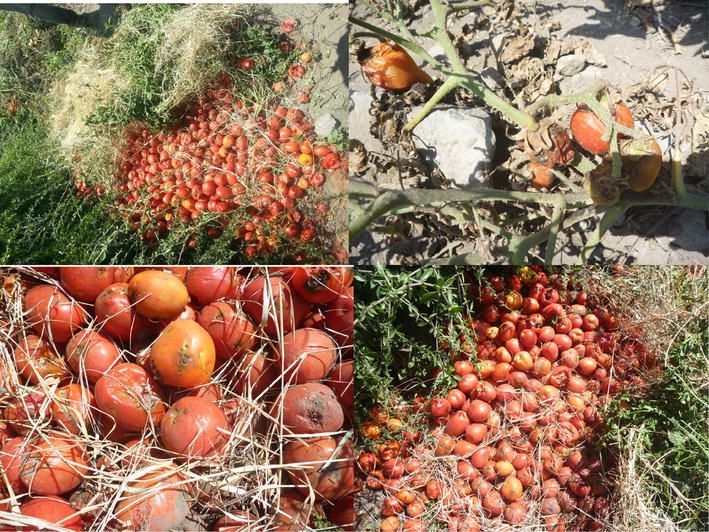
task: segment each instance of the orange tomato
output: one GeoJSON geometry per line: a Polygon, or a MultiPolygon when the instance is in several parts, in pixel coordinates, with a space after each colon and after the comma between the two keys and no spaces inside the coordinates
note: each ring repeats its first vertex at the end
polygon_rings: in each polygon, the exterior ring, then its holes
{"type": "Polygon", "coordinates": [[[152,346],[149,358],[150,366],[155,377],[158,381],[170,386],[184,388],[189,388],[205,384],[210,380],[215,366],[216,356],[214,342],[208,332],[194,320],[175,320],[166,327],[152,346]]]}

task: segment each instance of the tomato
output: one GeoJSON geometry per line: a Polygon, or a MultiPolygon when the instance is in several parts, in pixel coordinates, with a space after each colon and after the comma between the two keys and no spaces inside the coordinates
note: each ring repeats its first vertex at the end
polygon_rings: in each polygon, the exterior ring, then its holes
{"type": "Polygon", "coordinates": [[[161,391],[153,378],[142,367],[132,363],[123,363],[115,366],[97,381],[94,391],[96,403],[101,411],[111,418],[120,427],[129,431],[142,431],[148,422],[157,424],[165,413],[165,406],[161,398],[161,391]]]}
{"type": "Polygon", "coordinates": [[[119,282],[127,282],[133,274],[133,267],[114,267],[66,266],[59,269],[61,283],[68,293],[75,298],[80,301],[93,304],[102,291],[112,284],[119,282]]]}
{"type": "Polygon", "coordinates": [[[451,405],[447,399],[437,398],[431,399],[430,408],[430,412],[433,417],[442,417],[448,415],[451,409],[451,405]]]}
{"type": "Polygon", "coordinates": [[[276,369],[273,362],[261,354],[253,353],[247,353],[241,361],[237,374],[233,381],[235,392],[242,394],[257,397],[272,386],[276,380],[276,369]]]}
{"type": "Polygon", "coordinates": [[[49,436],[30,443],[27,454],[23,456],[20,471],[21,479],[31,493],[42,495],[59,495],[72,490],[81,483],[88,470],[88,466],[85,455],[85,451],[79,442],[69,438],[62,438],[49,436]]]}
{"type": "Polygon", "coordinates": [[[20,508],[20,512],[22,515],[41,520],[56,526],[57,525],[64,529],[79,531],[83,529],[83,522],[80,514],[64,499],[54,496],[49,497],[38,497],[32,498],[23,503],[20,508]]]}
{"type": "Polygon", "coordinates": [[[471,421],[477,423],[481,423],[487,421],[490,415],[491,409],[490,405],[487,403],[478,399],[474,399],[471,403],[467,413],[471,421]]]}
{"type": "Polygon", "coordinates": [[[527,508],[523,502],[513,502],[506,507],[504,513],[504,518],[507,523],[514,525],[518,525],[524,522],[526,518],[527,514],[527,508]]]}
{"type": "Polygon", "coordinates": [[[350,286],[334,300],[329,303],[325,311],[325,318],[328,331],[336,342],[347,352],[351,351],[354,343],[354,287],[350,286]]]}
{"type": "Polygon", "coordinates": [[[37,384],[45,379],[53,377],[61,380],[65,378],[69,375],[67,370],[59,356],[49,343],[34,335],[28,335],[19,341],[14,354],[17,369],[31,384],[37,384]]]}
{"type": "Polygon", "coordinates": [[[338,398],[344,410],[349,413],[351,418],[353,413],[354,399],[354,360],[348,360],[335,365],[335,366],[325,382],[325,384],[333,390],[338,398]]]}
{"type": "Polygon", "coordinates": [[[276,336],[278,332],[286,334],[299,326],[302,321],[309,312],[308,306],[297,296],[293,296],[285,280],[277,276],[266,277],[258,276],[245,285],[241,299],[244,311],[248,314],[255,324],[262,324],[264,332],[270,336],[276,336]],[[264,304],[267,310],[264,314],[264,304]],[[265,316],[265,323],[261,323],[265,316]]]}
{"type": "Polygon", "coordinates": [[[323,379],[331,371],[337,357],[337,346],[333,339],[322,330],[309,328],[295,330],[285,336],[281,350],[281,358],[286,379],[290,380],[292,377],[294,383],[299,384],[323,379]]]}
{"type": "Polygon", "coordinates": [[[7,440],[0,450],[0,466],[9,485],[15,494],[22,494],[25,490],[21,478],[21,469],[23,458],[28,452],[30,448],[30,441],[21,437],[15,437],[7,440]]]}
{"type": "Polygon", "coordinates": [[[27,314],[26,321],[42,338],[48,338],[57,343],[66,343],[72,335],[84,322],[87,316],[85,312],[78,303],[64,295],[57,287],[49,285],[39,285],[29,289],[25,295],[23,303],[23,309],[27,314]]]}
{"type": "Polygon", "coordinates": [[[474,444],[479,444],[486,438],[488,431],[487,425],[480,423],[472,423],[466,428],[465,435],[465,439],[470,442],[474,444]]]}
{"type": "Polygon", "coordinates": [[[464,434],[470,423],[468,416],[465,412],[461,411],[457,411],[450,416],[445,429],[446,433],[451,436],[456,437],[460,436],[464,434]]]}
{"type": "Polygon", "coordinates": [[[57,389],[52,400],[52,404],[51,408],[53,421],[68,432],[73,434],[77,434],[87,433],[90,428],[89,423],[91,412],[91,408],[95,408],[95,404],[94,397],[90,390],[78,384],[70,384],[61,388],[57,389]]]}
{"type": "Polygon", "coordinates": [[[150,351],[149,362],[153,374],[158,381],[169,386],[184,388],[190,388],[205,384],[210,380],[214,370],[216,358],[214,342],[208,332],[194,320],[175,320],[168,325],[153,344],[150,351]]]}
{"type": "Polygon", "coordinates": [[[231,428],[223,411],[213,403],[201,397],[183,397],[174,403],[161,419],[160,424],[160,439],[166,449],[183,457],[204,457],[213,456],[218,453],[228,440],[231,428]]]}
{"type": "Polygon", "coordinates": [[[77,332],[67,344],[65,352],[67,362],[74,372],[80,375],[85,374],[89,382],[94,383],[109,369],[121,360],[120,351],[116,344],[98,331],[84,329],[77,332]]]}
{"type": "Polygon", "coordinates": [[[138,314],[150,319],[163,320],[173,319],[182,312],[184,308],[190,301],[189,295],[185,286],[179,279],[170,273],[157,270],[147,270],[133,276],[128,285],[128,296],[138,314]]]}
{"type": "Polygon", "coordinates": [[[190,518],[192,498],[184,487],[183,479],[176,471],[173,466],[169,465],[142,475],[139,479],[129,484],[130,495],[120,500],[115,510],[116,518],[135,530],[195,530],[199,527],[190,518]]]}
{"type": "Polygon", "coordinates": [[[282,408],[283,427],[295,434],[311,434],[335,432],[342,427],[344,420],[343,410],[334,392],[329,387],[319,383],[309,383],[288,387],[274,408],[274,417],[278,418],[278,407],[282,408]]]}
{"type": "Polygon", "coordinates": [[[345,444],[337,454],[336,451],[338,443],[333,437],[321,437],[307,440],[294,441],[286,445],[283,452],[283,463],[288,464],[310,463],[315,465],[305,471],[300,468],[287,469],[289,475],[299,491],[303,494],[314,493],[316,500],[335,500],[349,494],[354,488],[354,470],[351,444],[345,444]],[[317,465],[332,459],[336,459],[325,470],[317,465]]]}
{"type": "Polygon", "coordinates": [[[331,302],[338,298],[352,284],[353,278],[352,268],[348,267],[324,267],[315,266],[311,267],[301,267],[296,269],[290,283],[293,288],[302,299],[308,302],[318,304],[323,304],[331,302]]]}
{"type": "Polygon", "coordinates": [[[143,342],[151,333],[151,325],[145,317],[137,313],[129,298],[129,285],[125,283],[114,283],[104,290],[97,298],[95,304],[95,311],[96,319],[102,331],[107,333],[124,343],[143,342]]]}
{"type": "MultiPolygon", "coordinates": [[[[604,140],[606,128],[602,120],[592,111],[586,108],[579,108],[573,114],[570,121],[570,128],[575,141],[585,149],[590,152],[596,154],[602,154],[607,152],[610,148],[610,139],[604,140]]],[[[634,123],[631,112],[624,103],[619,103],[615,108],[613,115],[614,121],[628,128],[634,128],[634,123]]]]}
{"type": "Polygon", "coordinates": [[[460,408],[464,403],[466,399],[466,394],[459,389],[454,389],[448,392],[447,399],[450,404],[452,408],[460,408]]]}
{"type": "Polygon", "coordinates": [[[463,375],[458,383],[458,388],[465,394],[470,394],[477,388],[479,381],[477,377],[474,374],[470,373],[469,374],[463,375]]]}
{"type": "Polygon", "coordinates": [[[216,532],[246,532],[253,529],[259,521],[258,517],[250,513],[241,511],[230,511],[230,516],[222,516],[215,524],[213,530],[216,532]]]}
{"type": "Polygon", "coordinates": [[[197,321],[207,332],[214,342],[216,356],[221,360],[226,360],[233,356],[241,356],[253,347],[256,341],[255,327],[243,311],[224,301],[216,301],[204,307],[200,312],[197,321]]]}

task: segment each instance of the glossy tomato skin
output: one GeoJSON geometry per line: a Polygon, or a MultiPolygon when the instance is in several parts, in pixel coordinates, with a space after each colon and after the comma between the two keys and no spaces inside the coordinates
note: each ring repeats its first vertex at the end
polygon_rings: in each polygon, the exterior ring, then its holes
{"type": "Polygon", "coordinates": [[[102,291],[112,284],[119,282],[127,282],[133,274],[133,267],[114,267],[66,266],[59,269],[60,277],[60,281],[68,293],[79,301],[93,304],[102,291]]]}
{"type": "Polygon", "coordinates": [[[206,457],[216,455],[227,442],[231,428],[223,411],[213,403],[201,397],[184,397],[174,403],[162,419],[160,424],[161,440],[166,449],[183,457],[206,457]]]}
{"type": "Polygon", "coordinates": [[[79,513],[73,508],[69,502],[62,498],[54,496],[47,497],[36,497],[28,500],[21,505],[20,512],[22,515],[44,520],[49,523],[60,526],[65,529],[78,531],[82,530],[83,522],[79,513]]]}
{"type": "MultiPolygon", "coordinates": [[[[610,140],[603,140],[603,136],[605,132],[605,126],[602,121],[594,112],[589,109],[577,109],[571,117],[570,126],[574,139],[585,149],[590,152],[596,154],[602,154],[607,152],[610,148],[610,140]]],[[[614,120],[626,127],[633,128],[634,126],[632,115],[627,107],[623,104],[618,104],[615,111],[614,120]]]]}
{"type": "Polygon", "coordinates": [[[91,408],[95,409],[95,403],[93,394],[89,389],[77,384],[71,384],[57,389],[52,400],[52,405],[51,410],[54,423],[68,432],[76,435],[80,434],[85,430],[90,430],[89,422],[89,418],[91,414],[91,408]]]}
{"type": "Polygon", "coordinates": [[[335,267],[313,266],[311,267],[301,267],[295,268],[290,284],[299,296],[309,303],[318,304],[324,304],[332,302],[348,288],[352,284],[353,278],[352,268],[346,267],[335,267]]]}
{"type": "Polygon", "coordinates": [[[338,442],[332,437],[323,437],[291,442],[284,447],[283,460],[285,464],[310,463],[315,463],[314,467],[306,472],[302,470],[289,469],[288,473],[300,492],[305,495],[314,490],[316,500],[336,500],[350,493],[354,488],[354,471],[351,445],[346,443],[336,456],[335,453],[338,442]],[[320,462],[324,463],[334,456],[337,459],[342,461],[332,462],[326,470],[316,464],[320,462]]]}
{"type": "Polygon", "coordinates": [[[349,360],[335,365],[335,366],[325,382],[325,384],[333,390],[338,398],[344,410],[351,419],[353,413],[354,393],[354,360],[349,360]]]}
{"type": "Polygon", "coordinates": [[[214,342],[208,332],[194,320],[175,320],[166,327],[151,347],[150,356],[150,366],[153,374],[158,381],[169,386],[184,388],[190,388],[206,384],[211,378],[215,366],[216,358],[214,342]]]}
{"type": "Polygon", "coordinates": [[[54,377],[62,380],[68,376],[67,370],[58,354],[54,350],[49,343],[34,335],[27,335],[18,342],[18,346],[15,351],[15,360],[18,371],[32,384],[37,384],[41,381],[50,377],[54,377]]]}
{"type": "Polygon", "coordinates": [[[88,470],[84,449],[78,441],[63,437],[50,437],[36,440],[30,445],[28,454],[23,457],[20,473],[22,481],[31,493],[42,495],[60,495],[70,491],[81,483],[88,470]]]}
{"type": "Polygon", "coordinates": [[[208,304],[200,311],[197,322],[209,333],[214,342],[217,357],[221,360],[226,360],[234,356],[241,356],[253,347],[256,341],[255,328],[246,314],[231,304],[223,301],[219,301],[208,304]]]}
{"type": "Polygon", "coordinates": [[[162,392],[152,376],[147,373],[141,366],[131,363],[123,363],[115,366],[99,379],[95,387],[95,399],[100,410],[113,419],[118,426],[128,431],[142,431],[150,420],[156,425],[165,413],[165,406],[162,400],[162,392]]]}
{"type": "Polygon", "coordinates": [[[282,359],[283,369],[288,380],[294,375],[293,382],[299,384],[323,379],[332,369],[337,357],[337,347],[333,339],[322,330],[309,328],[295,330],[284,337],[282,349],[282,359]]]}
{"type": "Polygon", "coordinates": [[[128,284],[128,296],[138,314],[150,319],[159,320],[171,320],[181,313],[190,300],[187,289],[180,279],[170,273],[157,270],[146,270],[133,276],[128,284]]]}
{"type": "Polygon", "coordinates": [[[229,297],[233,297],[237,295],[241,282],[241,277],[235,272],[233,267],[201,266],[190,267],[185,278],[185,284],[190,295],[199,305],[203,306],[215,301],[229,297]]]}
{"type": "Polygon", "coordinates": [[[28,290],[25,295],[23,307],[27,315],[27,322],[42,338],[50,338],[57,343],[66,343],[77,329],[83,324],[86,318],[86,313],[77,302],[69,298],[56,287],[51,285],[38,285],[28,290]]]}
{"type": "Polygon", "coordinates": [[[83,371],[89,382],[96,383],[107,371],[121,360],[120,350],[114,342],[102,333],[93,330],[85,329],[77,332],[67,345],[65,352],[66,360],[74,372],[78,375],[83,371]]]}
{"type": "Polygon", "coordinates": [[[291,386],[283,393],[280,402],[276,404],[274,416],[279,417],[278,407],[282,405],[283,413],[283,426],[295,434],[312,434],[334,432],[342,427],[344,420],[343,410],[333,391],[328,387],[319,383],[310,383],[299,385],[291,386]]]}
{"type": "Polygon", "coordinates": [[[257,326],[262,324],[264,300],[266,304],[266,320],[263,324],[263,330],[268,335],[274,337],[280,332],[286,334],[299,326],[309,312],[309,306],[298,297],[293,295],[285,280],[279,276],[273,276],[268,279],[264,276],[258,276],[245,285],[241,298],[244,310],[257,326]]]}
{"type": "Polygon", "coordinates": [[[128,283],[114,283],[104,290],[97,298],[95,304],[95,311],[96,319],[102,331],[109,334],[124,344],[139,343],[146,340],[152,332],[153,328],[147,319],[136,312],[130,301],[128,283]]]}
{"type": "Polygon", "coordinates": [[[351,352],[354,341],[354,286],[348,288],[333,301],[329,303],[325,311],[325,318],[328,331],[342,348],[344,352],[351,352]]]}

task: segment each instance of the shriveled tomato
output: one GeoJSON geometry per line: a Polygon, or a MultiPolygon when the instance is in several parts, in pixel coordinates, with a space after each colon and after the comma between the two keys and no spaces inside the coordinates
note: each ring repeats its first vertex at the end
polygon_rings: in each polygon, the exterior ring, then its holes
{"type": "Polygon", "coordinates": [[[100,410],[110,417],[119,427],[129,431],[142,431],[149,421],[156,425],[165,413],[165,406],[161,398],[162,394],[160,388],[152,377],[141,366],[131,363],[117,364],[95,383],[95,399],[100,410]]]}
{"type": "Polygon", "coordinates": [[[295,269],[294,274],[291,280],[291,285],[298,294],[307,302],[318,304],[323,304],[331,302],[338,298],[352,283],[353,279],[352,267],[328,267],[314,266],[312,267],[302,267],[295,269]]]}
{"type": "Polygon", "coordinates": [[[209,304],[200,311],[197,321],[208,333],[213,340],[217,357],[223,361],[233,356],[240,356],[244,354],[254,346],[256,339],[254,326],[244,312],[232,304],[222,301],[218,301],[209,304]]]}
{"type": "Polygon", "coordinates": [[[15,360],[18,371],[30,382],[36,384],[45,379],[51,377],[61,380],[69,376],[68,371],[59,356],[49,343],[34,335],[27,335],[18,342],[18,346],[15,351],[15,360]]]}
{"type": "Polygon", "coordinates": [[[38,285],[28,290],[24,297],[23,308],[27,315],[27,323],[41,336],[57,343],[66,343],[86,319],[87,315],[77,302],[69,298],[57,286],[47,285],[38,285]]]}
{"type": "Polygon", "coordinates": [[[319,383],[308,383],[303,385],[289,386],[275,406],[274,411],[274,417],[279,418],[278,408],[282,408],[283,426],[295,434],[311,434],[335,432],[342,427],[344,419],[343,411],[333,391],[328,387],[319,383]]]}
{"type": "Polygon", "coordinates": [[[153,327],[145,317],[137,313],[129,298],[129,285],[125,283],[114,283],[104,290],[97,298],[95,304],[95,311],[96,319],[102,331],[107,333],[124,343],[140,343],[144,341],[151,335],[153,327]]]}
{"type": "Polygon", "coordinates": [[[208,383],[213,373],[216,359],[214,342],[207,331],[195,321],[189,320],[175,320],[168,325],[153,344],[151,348],[149,361],[153,374],[157,380],[169,386],[189,388],[208,383]]]}
{"type": "Polygon", "coordinates": [[[212,402],[200,397],[185,397],[175,402],[163,417],[160,423],[160,437],[165,449],[184,457],[203,457],[212,456],[219,452],[228,440],[231,428],[223,411],[212,402]]]}
{"type": "Polygon", "coordinates": [[[51,496],[49,497],[36,497],[28,500],[21,505],[20,512],[22,515],[35,518],[65,529],[79,531],[83,529],[83,522],[81,516],[71,505],[68,501],[59,497],[51,496]]]}
{"type": "Polygon", "coordinates": [[[332,338],[322,330],[309,328],[295,330],[284,337],[281,353],[283,367],[287,379],[293,378],[293,383],[300,384],[323,379],[331,370],[337,357],[337,346],[332,338]]]}
{"type": "Polygon", "coordinates": [[[133,276],[128,285],[128,297],[138,313],[143,316],[150,319],[165,320],[172,319],[181,313],[184,308],[190,301],[189,295],[185,286],[177,277],[167,272],[156,270],[147,270],[133,276]]]}
{"type": "Polygon", "coordinates": [[[114,342],[100,332],[88,329],[84,329],[77,332],[67,344],[65,353],[67,362],[74,372],[78,374],[85,374],[89,382],[94,383],[103,376],[105,372],[120,361],[120,350],[114,342]]]}
{"type": "Polygon", "coordinates": [[[59,269],[61,282],[68,293],[78,300],[87,303],[93,304],[102,291],[112,284],[119,282],[127,282],[133,275],[133,267],[114,267],[66,266],[59,269]]]}
{"type": "Polygon", "coordinates": [[[305,470],[299,468],[288,469],[288,473],[300,492],[307,495],[314,490],[316,500],[335,500],[349,494],[354,488],[354,469],[351,444],[345,444],[339,452],[335,454],[338,443],[333,437],[322,437],[313,439],[296,441],[287,444],[284,449],[283,460],[285,464],[309,463],[311,467],[305,470]],[[324,463],[331,460],[330,465],[324,469],[324,463]]]}
{"type": "Polygon", "coordinates": [[[88,422],[91,414],[91,409],[95,407],[94,397],[89,389],[78,384],[70,384],[61,388],[57,389],[52,399],[52,414],[54,422],[62,428],[73,434],[80,434],[90,429],[88,422]]]}
{"type": "Polygon", "coordinates": [[[81,483],[88,470],[84,447],[77,441],[69,438],[48,436],[35,441],[30,444],[27,454],[23,456],[20,471],[21,479],[31,493],[43,495],[59,495],[72,490],[81,483]]]}
{"type": "Polygon", "coordinates": [[[279,332],[286,334],[299,326],[309,311],[309,306],[302,301],[298,296],[293,296],[285,280],[279,276],[272,276],[268,278],[264,276],[259,276],[249,282],[243,290],[242,299],[244,310],[257,325],[263,325],[263,330],[270,336],[276,336],[279,332]]]}
{"type": "Polygon", "coordinates": [[[235,272],[233,267],[201,266],[189,268],[185,280],[186,287],[191,297],[201,305],[206,305],[214,301],[228,297],[235,297],[241,285],[241,277],[235,272]]]}

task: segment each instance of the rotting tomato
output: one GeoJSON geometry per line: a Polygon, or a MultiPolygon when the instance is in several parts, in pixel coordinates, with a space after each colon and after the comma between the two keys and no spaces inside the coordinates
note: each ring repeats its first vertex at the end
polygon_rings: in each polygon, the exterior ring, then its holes
{"type": "Polygon", "coordinates": [[[336,453],[338,442],[332,437],[321,437],[309,440],[295,441],[287,444],[284,449],[283,460],[285,464],[309,463],[314,466],[305,471],[293,468],[287,470],[289,475],[302,494],[308,494],[313,491],[317,500],[336,500],[350,493],[354,488],[354,470],[352,448],[350,444],[346,444],[336,453]],[[331,462],[327,467],[323,467],[327,461],[331,462]]]}
{"type": "Polygon", "coordinates": [[[183,397],[174,403],[161,419],[160,424],[160,435],[161,441],[166,449],[180,456],[189,458],[214,456],[222,449],[228,440],[231,428],[222,409],[210,401],[201,397],[183,397]]]}
{"type": "Polygon", "coordinates": [[[275,336],[279,333],[286,334],[298,327],[309,311],[308,306],[297,296],[293,296],[285,280],[278,276],[258,276],[247,283],[244,288],[241,300],[245,311],[257,326],[263,324],[263,330],[270,336],[275,336]]]}
{"type": "Polygon", "coordinates": [[[208,332],[194,320],[177,320],[170,323],[162,332],[150,349],[149,364],[153,374],[158,381],[169,386],[184,388],[189,388],[205,384],[210,380],[215,367],[216,357],[214,342],[208,332]]]}
{"type": "Polygon", "coordinates": [[[89,382],[94,383],[100,379],[105,373],[121,360],[121,352],[117,345],[107,337],[99,332],[89,329],[82,329],[75,334],[66,346],[66,361],[74,372],[79,375],[85,375],[89,382]]]}
{"type": "Polygon", "coordinates": [[[72,506],[68,501],[59,497],[53,496],[47,497],[35,497],[28,500],[21,505],[20,509],[20,513],[24,516],[30,517],[41,520],[64,529],[78,531],[82,530],[83,526],[83,522],[80,514],[72,506]]]}
{"type": "Polygon", "coordinates": [[[180,279],[170,273],[157,270],[147,270],[134,275],[128,283],[128,297],[138,314],[150,319],[161,320],[171,320],[181,313],[190,300],[187,289],[180,279]]]}
{"type": "Polygon", "coordinates": [[[199,313],[197,321],[208,333],[214,342],[216,355],[221,360],[226,360],[233,356],[238,357],[244,354],[253,347],[256,341],[255,327],[243,311],[232,304],[222,301],[215,301],[204,307],[199,313]]]}
{"type": "Polygon", "coordinates": [[[37,384],[48,378],[55,378],[61,380],[69,376],[69,374],[62,360],[50,344],[39,337],[34,335],[28,335],[19,341],[14,353],[17,370],[32,384],[37,384]]]}
{"type": "MultiPolygon", "coordinates": [[[[283,409],[283,426],[295,434],[311,434],[335,432],[342,427],[344,420],[344,415],[342,407],[335,394],[330,388],[322,384],[313,382],[289,387],[283,394],[280,401],[274,407],[283,409]]],[[[274,415],[278,418],[278,411],[274,415]]]]}

